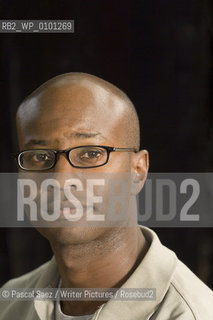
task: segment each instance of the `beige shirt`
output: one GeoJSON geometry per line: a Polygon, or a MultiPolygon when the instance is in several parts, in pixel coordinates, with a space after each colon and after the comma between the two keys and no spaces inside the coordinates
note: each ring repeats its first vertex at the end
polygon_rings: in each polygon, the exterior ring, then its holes
{"type": "MultiPolygon", "coordinates": [[[[58,297],[55,302],[54,309],[55,319],[53,320],[90,320],[93,315],[93,314],[81,316],[74,316],[66,315],[62,312],[60,302],[60,297],[58,297]]],[[[60,290],[61,286],[61,279],[60,279],[58,287],[60,290]]]]}
{"type": "MultiPolygon", "coordinates": [[[[124,301],[110,300],[92,316],[91,320],[194,320],[213,320],[213,292],[186,267],[182,262],[178,260],[174,252],[173,252],[161,244],[156,234],[148,228],[141,227],[144,235],[150,244],[150,248],[140,264],[134,272],[124,284],[121,288],[156,288],[156,299],[153,301],[124,301]]],[[[0,320],[9,320],[14,319],[19,320],[54,320],[54,301],[37,300],[31,301],[14,301],[8,301],[0,302],[0,320]]],[[[5,288],[57,288],[59,276],[54,256],[51,260],[35,270],[16,279],[11,280],[4,285],[5,288]]]]}

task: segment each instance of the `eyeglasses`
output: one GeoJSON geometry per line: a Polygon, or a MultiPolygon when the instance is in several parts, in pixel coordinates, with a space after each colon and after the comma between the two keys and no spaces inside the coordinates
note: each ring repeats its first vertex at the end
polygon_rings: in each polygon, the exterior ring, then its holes
{"type": "Polygon", "coordinates": [[[106,146],[89,145],[85,146],[80,146],[64,150],[40,149],[23,150],[19,153],[13,154],[11,155],[16,158],[18,166],[23,170],[28,171],[42,171],[52,169],[56,164],[60,154],[65,154],[67,159],[71,166],[78,168],[93,168],[102,166],[108,163],[110,152],[137,152],[136,148],[118,148],[106,146]]]}

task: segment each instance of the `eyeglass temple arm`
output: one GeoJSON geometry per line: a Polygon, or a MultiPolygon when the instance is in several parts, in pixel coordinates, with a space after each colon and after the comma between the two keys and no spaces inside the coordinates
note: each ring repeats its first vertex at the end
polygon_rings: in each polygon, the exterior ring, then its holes
{"type": "Polygon", "coordinates": [[[10,154],[13,158],[17,158],[18,154],[19,153],[12,153],[10,154]]]}
{"type": "Polygon", "coordinates": [[[135,152],[139,151],[135,148],[113,148],[113,151],[117,151],[121,152],[124,151],[122,152],[128,151],[135,152]]]}

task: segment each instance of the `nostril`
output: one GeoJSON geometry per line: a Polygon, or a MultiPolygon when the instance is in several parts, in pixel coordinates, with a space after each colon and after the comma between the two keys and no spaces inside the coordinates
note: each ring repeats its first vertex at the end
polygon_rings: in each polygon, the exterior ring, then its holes
{"type": "Polygon", "coordinates": [[[71,187],[69,188],[74,188],[72,189],[77,190],[77,186],[73,184],[69,186],[71,187]]]}

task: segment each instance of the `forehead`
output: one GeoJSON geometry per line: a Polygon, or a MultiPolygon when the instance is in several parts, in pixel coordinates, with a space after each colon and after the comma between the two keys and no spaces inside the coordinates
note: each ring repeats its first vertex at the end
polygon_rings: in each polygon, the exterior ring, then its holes
{"type": "Polygon", "coordinates": [[[105,136],[111,136],[116,134],[114,132],[123,131],[122,119],[124,114],[125,103],[122,98],[117,95],[107,88],[104,88],[98,85],[87,82],[78,84],[53,86],[33,97],[23,106],[23,113],[20,117],[19,124],[19,130],[23,138],[25,136],[31,136],[32,138],[36,135],[40,135],[42,139],[46,135],[54,135],[57,140],[62,132],[64,137],[69,136],[73,133],[85,131],[92,132],[98,132],[105,136]]]}

